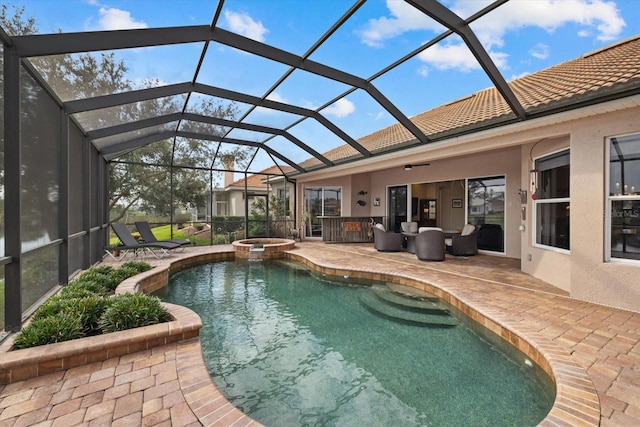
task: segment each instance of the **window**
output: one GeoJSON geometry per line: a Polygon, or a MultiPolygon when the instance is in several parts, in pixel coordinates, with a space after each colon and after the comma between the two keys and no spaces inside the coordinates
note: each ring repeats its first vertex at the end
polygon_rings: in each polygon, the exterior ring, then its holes
{"type": "Polygon", "coordinates": [[[570,160],[569,149],[552,155],[535,160],[535,171],[536,169],[534,210],[535,218],[535,243],[539,245],[568,250],[570,249],[570,186],[570,160]]]}
{"type": "Polygon", "coordinates": [[[610,237],[609,258],[640,260],[640,196],[639,192],[640,178],[640,134],[630,136],[611,138],[609,142],[609,158],[608,223],[608,233],[610,237]]]}
{"type": "Polygon", "coordinates": [[[309,215],[305,229],[305,235],[318,237],[322,235],[321,224],[321,216],[341,216],[341,187],[307,187],[304,193],[304,209],[309,215]]]}
{"type": "Polygon", "coordinates": [[[289,188],[277,188],[277,197],[278,201],[281,205],[282,213],[285,217],[290,217],[291,213],[290,210],[290,203],[289,188]]]}

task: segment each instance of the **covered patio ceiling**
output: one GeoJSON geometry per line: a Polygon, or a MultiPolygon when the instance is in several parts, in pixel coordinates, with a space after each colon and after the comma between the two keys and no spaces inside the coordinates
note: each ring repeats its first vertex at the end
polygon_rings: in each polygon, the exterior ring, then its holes
{"type": "MultiPolygon", "coordinates": [[[[290,176],[382,155],[399,149],[392,146],[374,149],[368,148],[357,140],[366,135],[355,135],[353,130],[327,113],[335,105],[348,97],[354,97],[382,109],[389,118],[385,126],[372,127],[370,132],[391,125],[401,126],[403,132],[410,134],[410,141],[402,143],[402,149],[433,142],[434,135],[425,134],[409,117],[419,112],[393,101],[392,85],[405,92],[410,91],[400,79],[389,82],[396,70],[428,49],[455,40],[469,50],[486,76],[487,83],[495,88],[508,108],[508,113],[484,127],[498,126],[545,114],[545,109],[537,108],[535,114],[528,114],[472,28],[474,22],[504,7],[508,0],[498,0],[467,16],[459,16],[441,2],[434,0],[405,0],[416,15],[422,15],[442,27],[442,31],[431,39],[413,46],[404,46],[406,53],[400,54],[394,62],[376,68],[370,76],[357,75],[334,64],[347,63],[345,58],[331,60],[331,43],[343,43],[345,34],[361,18],[358,14],[372,3],[365,0],[357,0],[349,8],[346,2],[307,2],[309,13],[297,24],[304,25],[304,19],[313,19],[313,8],[345,8],[333,22],[327,22],[325,31],[303,50],[300,43],[289,43],[289,50],[241,35],[221,26],[222,18],[232,1],[220,0],[212,9],[212,24],[138,29],[40,34],[9,37],[9,44],[17,56],[23,59],[35,77],[43,80],[33,58],[92,52],[125,52],[138,55],[151,49],[180,49],[191,54],[193,64],[181,63],[169,64],[174,67],[192,67],[192,80],[170,83],[157,81],[153,86],[127,91],[117,91],[86,97],[56,85],[55,81],[45,82],[66,112],[84,129],[88,138],[107,160],[119,160],[132,151],[156,142],[170,140],[174,145],[186,140],[211,145],[213,156],[204,167],[216,170],[230,169],[219,158],[229,147],[250,147],[250,160],[235,172],[256,173],[276,164],[282,173],[290,176]],[[160,99],[177,99],[175,111],[148,117],[141,115],[134,120],[117,111],[133,104],[141,104],[160,99]],[[232,119],[205,115],[193,110],[194,101],[203,99],[226,105],[233,103],[240,112],[232,119]],[[288,86],[294,81],[303,81],[305,90],[317,93],[298,99],[313,99],[320,92],[324,100],[321,105],[310,106],[300,102],[285,102],[279,94],[289,91],[288,86]],[[332,160],[322,154],[345,144],[358,154],[332,160]],[[250,56],[253,67],[237,67],[228,52],[250,56]],[[251,80],[252,91],[235,89],[234,78],[251,80]],[[377,84],[386,79],[384,91],[377,84]]],[[[381,62],[378,58],[354,53],[354,61],[381,62]]],[[[150,70],[167,64],[147,63],[150,70]]],[[[180,3],[180,7],[189,7],[189,3],[180,3]]],[[[578,106],[565,105],[564,110],[578,106]]]]}

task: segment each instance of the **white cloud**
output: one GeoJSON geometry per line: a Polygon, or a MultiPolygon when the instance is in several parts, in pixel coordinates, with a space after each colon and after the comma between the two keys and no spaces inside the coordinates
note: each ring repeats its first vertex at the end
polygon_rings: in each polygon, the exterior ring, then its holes
{"type": "Polygon", "coordinates": [[[530,74],[530,72],[524,72],[517,75],[512,75],[509,81],[515,80],[516,79],[521,78],[525,76],[530,74]]]}
{"type": "MultiPolygon", "coordinates": [[[[276,92],[272,92],[272,93],[268,95],[266,99],[282,103],[288,103],[288,101],[282,96],[278,93],[276,92]]],[[[275,114],[276,110],[270,108],[262,107],[257,107],[255,111],[259,113],[266,114],[275,114]]]]}
{"type": "MultiPolygon", "coordinates": [[[[575,24],[578,28],[575,35],[582,37],[590,36],[602,42],[610,41],[618,37],[626,25],[614,2],[607,0],[511,0],[470,25],[478,38],[499,68],[508,69],[508,54],[498,51],[506,45],[504,37],[507,32],[520,30],[527,27],[538,27],[550,32],[568,24],[575,24]]],[[[393,0],[387,0],[389,15],[370,20],[364,27],[357,32],[364,44],[375,47],[382,46],[386,40],[399,36],[410,31],[429,31],[440,34],[444,28],[406,3],[393,0]]],[[[425,62],[439,69],[449,69],[454,68],[466,71],[479,68],[478,64],[460,40],[430,47],[418,56],[425,62]]],[[[488,4],[490,0],[455,0],[450,9],[459,16],[466,18],[488,4]]],[[[530,53],[538,59],[549,53],[537,45],[530,53]]],[[[426,72],[422,67],[417,71],[422,74],[426,72]]]]}
{"type": "MultiPolygon", "coordinates": [[[[580,27],[576,32],[595,31],[597,40],[605,42],[615,39],[622,31],[626,24],[621,16],[614,2],[603,0],[512,0],[487,15],[471,25],[485,47],[500,46],[504,44],[503,36],[506,32],[527,27],[538,27],[550,32],[568,24],[576,24],[580,27]]],[[[468,5],[468,1],[458,3],[468,5]]]]}
{"type": "Polygon", "coordinates": [[[113,8],[107,8],[101,7],[99,10],[99,15],[98,24],[100,30],[112,30],[133,29],[148,28],[147,24],[141,21],[137,21],[133,19],[130,12],[124,10],[113,8]]]}
{"type": "Polygon", "coordinates": [[[543,43],[538,43],[534,48],[529,51],[530,54],[534,57],[538,59],[546,59],[549,55],[549,46],[543,43]]]}
{"type": "MultiPolygon", "coordinates": [[[[469,49],[462,43],[451,43],[447,44],[439,44],[432,46],[419,54],[419,59],[428,63],[432,66],[440,70],[455,69],[466,72],[480,68],[479,64],[469,49]]],[[[426,74],[424,70],[425,66],[421,66],[421,74],[426,74]]]]}
{"type": "Polygon", "coordinates": [[[267,97],[268,100],[270,100],[283,103],[287,103],[287,102],[286,98],[281,95],[277,92],[273,91],[275,92],[271,92],[267,97]]]}
{"type": "Polygon", "coordinates": [[[265,36],[268,31],[260,21],[256,22],[248,14],[229,11],[225,11],[224,15],[227,23],[232,31],[259,42],[264,42],[265,36]]]}
{"type": "Polygon", "coordinates": [[[349,115],[355,111],[355,105],[351,102],[344,98],[342,98],[337,101],[331,105],[322,110],[323,113],[334,116],[340,118],[345,117],[349,115]]]}
{"type": "Polygon", "coordinates": [[[416,9],[404,1],[387,0],[387,6],[391,16],[368,20],[367,26],[355,32],[361,37],[362,42],[370,46],[375,47],[382,46],[385,40],[398,36],[408,31],[423,30],[441,31],[445,28],[436,23],[426,16],[421,13],[416,13],[416,9]]]}

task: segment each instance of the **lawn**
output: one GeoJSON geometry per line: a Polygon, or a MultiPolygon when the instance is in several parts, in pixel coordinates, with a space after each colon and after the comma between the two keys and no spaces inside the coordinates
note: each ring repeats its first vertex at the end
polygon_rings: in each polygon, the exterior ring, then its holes
{"type": "MultiPolygon", "coordinates": [[[[173,238],[171,235],[171,225],[164,225],[162,226],[153,227],[152,231],[155,236],[157,240],[180,239],[186,239],[190,240],[196,244],[194,245],[210,245],[210,238],[205,238],[190,236],[186,235],[186,229],[181,229],[174,231],[173,238]]],[[[110,237],[110,246],[117,246],[119,243],[118,237],[110,237]]],[[[131,233],[135,236],[139,235],[138,231],[131,233]]]]}

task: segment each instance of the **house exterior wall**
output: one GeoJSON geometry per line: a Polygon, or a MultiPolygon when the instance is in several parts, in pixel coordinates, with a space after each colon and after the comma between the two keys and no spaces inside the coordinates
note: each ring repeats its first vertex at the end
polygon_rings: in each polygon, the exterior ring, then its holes
{"type": "MultiPolygon", "coordinates": [[[[506,149],[470,155],[445,158],[433,162],[428,166],[415,167],[410,171],[404,171],[401,166],[371,173],[372,197],[381,197],[381,206],[372,208],[371,214],[375,216],[385,216],[387,211],[386,189],[390,186],[458,180],[466,178],[488,177],[498,175],[505,175],[506,179],[505,199],[505,253],[507,257],[520,258],[520,234],[513,231],[518,229],[520,210],[518,191],[520,187],[520,148],[511,147],[506,149]]],[[[460,224],[450,224],[453,229],[461,228],[464,224],[464,214],[466,207],[466,200],[463,209],[456,209],[455,218],[460,217],[460,224]]],[[[418,197],[426,196],[438,199],[438,188],[426,186],[428,192],[430,187],[432,193],[422,194],[418,197]]],[[[442,222],[447,214],[448,207],[441,207],[440,216],[442,222]]]]}
{"type": "Polygon", "coordinates": [[[532,152],[533,142],[522,146],[522,186],[528,190],[526,230],[523,234],[521,266],[523,271],[548,282],[569,292],[572,297],[636,311],[640,311],[640,262],[606,262],[606,230],[609,225],[606,215],[607,188],[606,173],[607,169],[606,146],[608,137],[640,132],[640,108],[635,107],[626,110],[585,117],[561,124],[545,127],[542,133],[535,133],[539,138],[547,138],[536,145],[532,152]],[[533,243],[533,222],[530,180],[531,159],[556,151],[563,148],[570,148],[570,252],[537,247],[533,243]]]}
{"type": "MultiPolygon", "coordinates": [[[[607,189],[606,176],[607,170],[606,147],[608,137],[640,132],[640,96],[621,100],[507,126],[499,129],[481,132],[441,143],[435,143],[407,150],[391,159],[378,159],[331,171],[332,177],[317,175],[313,179],[302,176],[298,179],[301,188],[309,182],[316,186],[342,185],[345,200],[354,200],[351,194],[366,188],[367,176],[369,185],[367,209],[358,209],[358,216],[364,211],[373,216],[386,216],[387,205],[386,196],[388,186],[447,181],[472,177],[506,175],[505,214],[505,256],[521,259],[521,270],[569,292],[572,297],[640,312],[640,262],[630,261],[622,262],[606,261],[606,230],[609,225],[606,215],[607,189]],[[570,251],[565,251],[541,247],[534,244],[534,206],[531,198],[530,175],[534,159],[566,148],[570,149],[570,251]],[[403,171],[402,164],[429,161],[431,165],[403,171]],[[527,191],[526,204],[521,204],[519,189],[527,191]],[[373,198],[380,198],[380,206],[373,206],[373,198]],[[354,176],[358,185],[352,187],[354,176]],[[522,207],[526,208],[523,219],[522,207]]],[[[342,215],[351,216],[353,209],[345,203],[342,215]]],[[[301,204],[303,193],[298,193],[301,204]]]]}
{"type": "MultiPolygon", "coordinates": [[[[341,212],[343,217],[356,216],[352,209],[360,196],[356,194],[360,189],[353,190],[353,185],[354,175],[344,175],[339,177],[328,177],[316,180],[312,179],[308,180],[298,180],[298,195],[297,200],[298,206],[297,210],[298,214],[298,220],[301,224],[300,218],[300,214],[303,210],[304,196],[305,188],[310,187],[342,187],[342,201],[341,212]]],[[[356,181],[366,192],[367,176],[360,176],[356,181]]],[[[369,215],[368,210],[370,205],[368,202],[362,211],[366,212],[364,216],[369,215]]],[[[369,197],[369,194],[363,197],[369,197]]]]}
{"type": "Polygon", "coordinates": [[[228,191],[228,197],[229,215],[234,216],[245,216],[245,201],[243,195],[243,191],[228,191]]]}
{"type": "Polygon", "coordinates": [[[572,201],[571,229],[576,231],[571,233],[571,295],[578,298],[633,310],[640,311],[640,262],[605,262],[606,235],[605,230],[609,220],[606,216],[607,189],[606,176],[607,161],[606,156],[606,146],[608,137],[640,132],[640,107],[617,114],[607,114],[597,118],[581,120],[576,126],[571,138],[571,181],[572,201]]]}
{"type": "MultiPolygon", "coordinates": [[[[544,248],[535,244],[534,205],[532,197],[531,176],[530,172],[534,167],[534,159],[566,149],[570,149],[570,137],[566,135],[544,137],[522,146],[521,155],[522,166],[521,171],[522,183],[521,188],[527,191],[527,204],[521,206],[525,208],[525,220],[519,219],[524,228],[521,232],[521,254],[521,267],[522,271],[548,282],[561,289],[570,292],[571,272],[571,257],[567,251],[544,248]]],[[[571,186],[572,206],[571,213],[574,213],[573,206],[573,186],[571,186]]]]}
{"type": "MultiPolygon", "coordinates": [[[[416,183],[427,183],[437,181],[446,181],[462,179],[469,177],[481,177],[499,175],[505,175],[506,179],[505,236],[506,234],[505,251],[507,257],[520,258],[520,234],[515,232],[519,225],[519,197],[517,193],[520,186],[520,147],[511,147],[506,149],[485,153],[441,159],[428,166],[414,168],[410,171],[405,171],[399,167],[365,173],[349,174],[316,180],[299,179],[299,202],[301,206],[305,187],[328,186],[341,186],[343,191],[343,216],[376,216],[387,217],[387,204],[386,195],[388,186],[409,185],[416,183]],[[357,206],[355,202],[360,197],[356,193],[362,190],[367,191],[367,195],[363,196],[367,202],[366,207],[357,206]],[[373,198],[380,198],[380,206],[373,206],[373,198]]],[[[455,228],[461,227],[465,224],[463,215],[455,228]]],[[[456,217],[464,213],[464,209],[456,209],[456,217]]],[[[433,187],[434,198],[437,197],[437,188],[433,187]]],[[[442,210],[441,216],[446,214],[446,210],[442,210]]]]}

